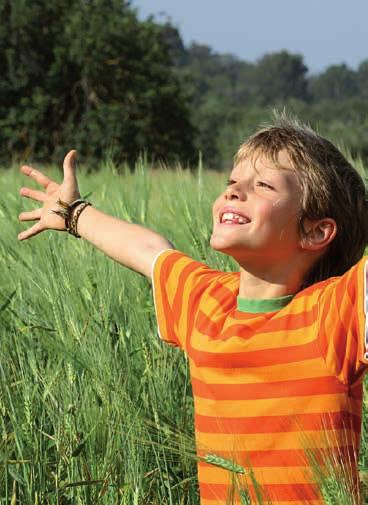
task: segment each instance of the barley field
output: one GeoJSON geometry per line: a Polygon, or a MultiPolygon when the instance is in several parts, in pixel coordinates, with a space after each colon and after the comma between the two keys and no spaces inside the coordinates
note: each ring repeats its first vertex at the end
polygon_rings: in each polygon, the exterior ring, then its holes
{"type": "MultiPolygon", "coordinates": [[[[0,171],[0,260],[1,264],[0,315],[1,328],[0,363],[0,503],[15,505],[95,505],[199,505],[196,475],[196,461],[193,434],[193,404],[186,360],[182,353],[161,343],[157,335],[154,310],[149,281],[109,260],[86,243],[64,233],[47,232],[23,243],[16,241],[17,233],[26,226],[17,221],[18,212],[35,207],[31,201],[22,201],[18,194],[19,188],[28,182],[14,169],[0,171]]],[[[88,197],[96,207],[114,215],[151,227],[166,236],[176,247],[216,268],[230,269],[234,266],[229,259],[213,252],[208,245],[211,228],[211,203],[223,187],[227,174],[208,172],[200,168],[194,172],[178,168],[153,170],[142,160],[133,174],[126,170],[119,172],[111,162],[103,163],[99,172],[91,173],[81,167],[79,179],[82,195],[88,197]]],[[[327,504],[351,503],[340,480],[335,478],[322,482],[327,504]]],[[[360,463],[362,481],[367,480],[368,458],[368,397],[366,393],[360,463]]],[[[56,168],[49,168],[46,173],[61,178],[56,168]]],[[[213,464],[227,465],[212,455],[213,464]]],[[[242,496],[243,504],[250,503],[245,491],[242,496]]]]}

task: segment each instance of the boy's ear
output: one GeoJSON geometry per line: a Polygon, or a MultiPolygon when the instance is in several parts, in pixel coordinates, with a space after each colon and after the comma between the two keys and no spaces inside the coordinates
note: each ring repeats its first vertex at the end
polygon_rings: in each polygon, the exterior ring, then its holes
{"type": "Polygon", "coordinates": [[[303,222],[303,227],[305,232],[300,242],[302,249],[312,251],[320,251],[331,243],[335,237],[337,232],[337,226],[335,220],[331,218],[325,218],[318,220],[313,220],[305,219],[303,222]]]}

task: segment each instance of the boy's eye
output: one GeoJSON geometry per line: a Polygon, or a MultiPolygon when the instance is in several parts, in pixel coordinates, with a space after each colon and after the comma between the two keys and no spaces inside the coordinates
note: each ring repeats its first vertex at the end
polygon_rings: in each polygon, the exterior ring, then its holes
{"type": "Polygon", "coordinates": [[[235,183],[237,181],[231,180],[233,179],[229,179],[226,181],[226,185],[229,186],[235,183]]]}
{"type": "Polygon", "coordinates": [[[274,190],[274,187],[267,183],[263,181],[257,181],[256,184],[256,186],[261,187],[268,188],[266,189],[274,190]]]}

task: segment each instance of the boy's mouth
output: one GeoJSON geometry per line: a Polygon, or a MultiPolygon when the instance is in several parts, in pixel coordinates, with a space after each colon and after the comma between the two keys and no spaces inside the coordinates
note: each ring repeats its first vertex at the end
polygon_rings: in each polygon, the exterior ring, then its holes
{"type": "Polygon", "coordinates": [[[233,210],[228,209],[224,208],[220,213],[220,223],[223,224],[246,224],[250,222],[249,218],[243,214],[236,212],[233,210]]]}

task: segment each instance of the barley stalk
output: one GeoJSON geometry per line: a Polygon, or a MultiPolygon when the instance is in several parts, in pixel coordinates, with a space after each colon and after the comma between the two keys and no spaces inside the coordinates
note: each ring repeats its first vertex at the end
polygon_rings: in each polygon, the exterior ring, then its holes
{"type": "Polygon", "coordinates": [[[226,459],[214,454],[207,454],[202,458],[205,462],[222,468],[234,473],[242,474],[246,474],[247,473],[245,469],[241,466],[234,462],[234,461],[226,459]]]}

